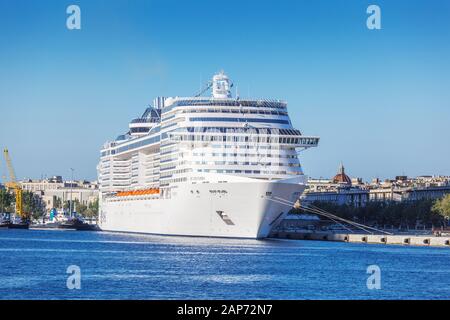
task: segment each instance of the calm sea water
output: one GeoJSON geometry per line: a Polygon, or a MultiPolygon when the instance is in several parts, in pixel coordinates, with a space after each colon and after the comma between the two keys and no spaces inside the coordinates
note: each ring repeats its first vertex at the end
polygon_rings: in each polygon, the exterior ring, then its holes
{"type": "Polygon", "coordinates": [[[18,230],[0,230],[0,299],[417,299],[450,299],[450,250],[445,248],[428,248],[285,240],[248,240],[150,236],[93,232],[18,230]],[[366,284],[368,276],[366,268],[370,265],[378,265],[381,270],[381,290],[369,290],[366,284]],[[81,268],[81,290],[67,290],[67,269],[72,264],[81,268]]]}

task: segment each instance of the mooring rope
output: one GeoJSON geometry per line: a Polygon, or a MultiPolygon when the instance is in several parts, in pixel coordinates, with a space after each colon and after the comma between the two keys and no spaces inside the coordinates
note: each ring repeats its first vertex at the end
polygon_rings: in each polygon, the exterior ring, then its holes
{"type": "MultiPolygon", "coordinates": [[[[273,199],[269,198],[269,200],[282,204],[287,206],[292,207],[293,205],[290,201],[277,197],[276,197],[278,200],[273,199]]],[[[332,218],[327,216],[327,218],[328,218],[341,226],[352,233],[354,232],[352,230],[348,228],[343,224],[338,221],[337,221],[332,218]]],[[[311,212],[317,215],[324,215],[318,212],[311,212]]],[[[309,211],[311,211],[310,209],[309,211]]]]}
{"type": "MultiPolygon", "coordinates": [[[[359,226],[363,229],[365,229],[365,228],[386,234],[393,234],[379,229],[362,224],[349,220],[342,218],[340,218],[341,220],[353,225],[358,226],[359,226]]],[[[332,215],[332,214],[328,212],[323,209],[317,207],[311,204],[309,206],[322,212],[327,214],[332,215]]]]}
{"type": "MultiPolygon", "coordinates": [[[[347,219],[342,218],[313,205],[304,206],[300,204],[300,208],[305,211],[321,216],[323,216],[329,219],[338,224],[347,230],[353,233],[353,231],[345,226],[343,223],[345,223],[371,234],[374,234],[373,230],[374,231],[385,234],[393,234],[379,229],[355,222],[347,219]]],[[[295,203],[283,198],[277,197],[272,198],[268,197],[269,200],[288,206],[293,207],[295,203]]]]}

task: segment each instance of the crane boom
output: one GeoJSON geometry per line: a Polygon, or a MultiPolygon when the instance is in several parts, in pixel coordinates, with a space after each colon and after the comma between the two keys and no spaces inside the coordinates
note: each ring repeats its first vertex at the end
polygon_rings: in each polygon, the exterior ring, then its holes
{"type": "Polygon", "coordinates": [[[22,194],[22,189],[19,183],[17,182],[15,173],[9,153],[8,149],[4,149],[3,153],[7,166],[8,172],[10,177],[10,181],[6,183],[6,185],[9,189],[13,189],[15,192],[16,199],[15,203],[16,209],[16,214],[23,219],[27,218],[23,211],[22,194]]]}

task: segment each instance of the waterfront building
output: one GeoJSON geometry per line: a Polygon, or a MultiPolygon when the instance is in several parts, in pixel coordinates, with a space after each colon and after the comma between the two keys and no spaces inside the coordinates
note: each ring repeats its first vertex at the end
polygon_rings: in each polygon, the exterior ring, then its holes
{"type": "Polygon", "coordinates": [[[19,182],[23,190],[31,192],[38,196],[40,200],[44,205],[47,212],[54,208],[71,200],[87,206],[98,199],[98,182],[91,182],[83,180],[75,181],[64,181],[61,176],[55,176],[51,178],[37,180],[27,179],[19,182]]]}
{"type": "Polygon", "coordinates": [[[84,188],[78,188],[61,188],[54,190],[48,190],[44,193],[41,194],[42,199],[45,204],[47,210],[51,210],[51,209],[56,207],[58,203],[64,203],[71,200],[87,206],[92,203],[98,199],[98,189],[84,188]]]}
{"type": "Polygon", "coordinates": [[[429,199],[427,200],[432,200],[441,198],[447,194],[450,194],[450,185],[446,186],[440,186],[418,187],[413,186],[403,187],[394,186],[388,187],[382,187],[374,188],[370,189],[369,194],[370,201],[380,201],[384,202],[395,201],[415,201],[429,199]]]}
{"type": "Polygon", "coordinates": [[[421,176],[414,178],[410,178],[404,175],[396,176],[394,179],[382,181],[377,178],[373,179],[371,183],[364,183],[361,178],[351,178],[345,173],[345,169],[342,164],[337,174],[331,179],[309,179],[307,188],[299,200],[305,204],[312,203],[317,201],[324,202],[330,202],[339,205],[347,204],[357,207],[365,206],[370,201],[379,201],[384,202],[399,201],[417,201],[427,199],[434,200],[442,197],[450,193],[450,177],[444,176],[421,176]]]}
{"type": "Polygon", "coordinates": [[[20,182],[20,184],[23,190],[35,193],[40,192],[45,192],[48,190],[55,190],[59,188],[65,187],[65,183],[63,181],[61,176],[55,176],[49,179],[38,179],[40,180],[26,179],[20,182]]]}

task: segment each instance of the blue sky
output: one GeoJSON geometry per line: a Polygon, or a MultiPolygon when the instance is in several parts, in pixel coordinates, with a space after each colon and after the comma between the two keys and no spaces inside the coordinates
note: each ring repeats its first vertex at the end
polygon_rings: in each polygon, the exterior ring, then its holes
{"type": "MultiPolygon", "coordinates": [[[[155,96],[191,95],[218,70],[224,69],[239,87],[241,96],[287,99],[292,122],[305,133],[322,137],[320,147],[303,152],[302,161],[306,173],[313,177],[333,176],[342,160],[351,176],[367,179],[374,177],[387,178],[395,175],[450,174],[450,1],[442,0],[351,1],[347,0],[289,1],[234,0],[224,1],[127,1],[123,0],[49,1],[0,0],[0,147],[9,146],[19,178],[58,175],[69,176],[71,166],[77,178],[95,179],[100,146],[106,141],[125,131],[129,120],[140,115],[155,96]],[[66,8],[71,4],[80,5],[83,29],[70,31],[66,27],[66,8]],[[366,8],[371,4],[380,5],[382,14],[382,30],[368,30],[366,8]]],[[[0,174],[6,174],[3,161],[0,174]]]]}

